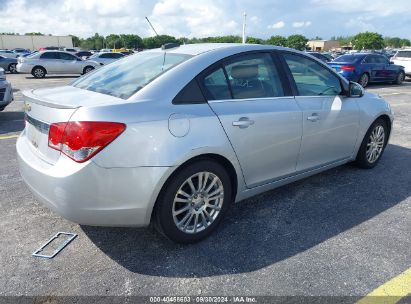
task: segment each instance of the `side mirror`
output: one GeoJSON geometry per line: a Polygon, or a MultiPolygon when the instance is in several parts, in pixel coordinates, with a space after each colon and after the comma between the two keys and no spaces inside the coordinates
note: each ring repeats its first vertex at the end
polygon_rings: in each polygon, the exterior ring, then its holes
{"type": "Polygon", "coordinates": [[[5,71],[3,68],[0,68],[0,80],[6,80],[6,76],[5,71]]]}
{"type": "Polygon", "coordinates": [[[354,82],[350,82],[349,87],[349,96],[347,97],[355,97],[359,98],[363,96],[365,92],[364,88],[359,84],[354,82]]]}

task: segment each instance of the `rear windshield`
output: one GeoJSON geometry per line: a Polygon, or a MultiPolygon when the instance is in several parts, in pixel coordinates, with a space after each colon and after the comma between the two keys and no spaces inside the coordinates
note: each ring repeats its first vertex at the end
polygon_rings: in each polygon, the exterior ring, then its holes
{"type": "Polygon", "coordinates": [[[352,63],[357,61],[358,60],[363,59],[358,56],[350,55],[343,55],[338,57],[332,62],[339,62],[352,63]]]}
{"type": "Polygon", "coordinates": [[[394,56],[396,57],[407,58],[411,58],[411,51],[398,51],[396,55],[394,56]]]}
{"type": "Polygon", "coordinates": [[[90,74],[82,77],[72,83],[72,86],[79,88],[97,92],[125,99],[128,98],[160,75],[176,66],[180,63],[190,58],[190,55],[161,52],[141,52],[110,64],[102,67],[90,74]]]}

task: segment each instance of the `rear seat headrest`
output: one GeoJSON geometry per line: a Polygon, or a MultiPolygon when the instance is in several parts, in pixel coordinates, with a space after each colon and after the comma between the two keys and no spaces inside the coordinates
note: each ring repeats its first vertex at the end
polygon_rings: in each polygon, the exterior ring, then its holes
{"type": "Polygon", "coordinates": [[[231,70],[231,76],[236,79],[250,79],[257,78],[258,74],[258,65],[256,64],[245,64],[243,65],[237,65],[232,67],[231,70]]]}

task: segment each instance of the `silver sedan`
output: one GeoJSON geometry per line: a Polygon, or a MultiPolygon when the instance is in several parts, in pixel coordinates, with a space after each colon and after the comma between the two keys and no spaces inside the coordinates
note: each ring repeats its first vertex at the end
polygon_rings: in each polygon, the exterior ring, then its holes
{"type": "Polygon", "coordinates": [[[161,49],[141,52],[118,61],[84,76],[64,87],[25,91],[26,127],[17,141],[18,160],[22,177],[39,201],[68,219],[81,224],[108,226],[146,226],[151,222],[169,239],[181,243],[195,242],[209,235],[221,223],[230,204],[294,181],[349,162],[354,162],[362,168],[373,168],[381,158],[390,136],[393,118],[389,104],[379,96],[364,91],[360,85],[346,81],[325,64],[313,57],[291,49],[259,45],[223,44],[199,44],[179,46],[166,45],[161,49]]]}
{"type": "Polygon", "coordinates": [[[19,57],[17,66],[16,68],[18,73],[27,73],[31,74],[36,78],[44,78],[48,74],[85,74],[101,66],[96,62],[87,60],[83,60],[76,56],[68,52],[56,51],[40,51],[26,57],[19,57]]]}

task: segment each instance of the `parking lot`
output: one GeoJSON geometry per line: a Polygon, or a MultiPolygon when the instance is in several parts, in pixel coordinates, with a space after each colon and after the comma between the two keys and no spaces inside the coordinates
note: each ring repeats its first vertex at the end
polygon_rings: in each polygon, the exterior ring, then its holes
{"type": "MultiPolygon", "coordinates": [[[[389,101],[396,117],[390,143],[377,167],[372,170],[361,170],[349,164],[263,194],[232,206],[219,230],[206,240],[193,245],[176,245],[164,239],[152,229],[108,228],[81,226],[68,221],[37,203],[21,179],[17,167],[15,147],[16,135],[24,128],[22,90],[63,85],[72,81],[76,77],[52,76],[36,80],[30,75],[8,74],[7,78],[13,86],[15,101],[0,113],[0,248],[0,296],[27,295],[31,296],[52,295],[73,296],[120,295],[124,296],[137,295],[214,295],[332,296],[352,296],[353,302],[411,267],[411,79],[400,85],[370,85],[367,90],[379,94],[389,101]],[[32,252],[58,231],[74,232],[79,236],[54,259],[48,260],[31,257],[32,252]]],[[[406,298],[400,303],[408,303],[406,298]]]]}

